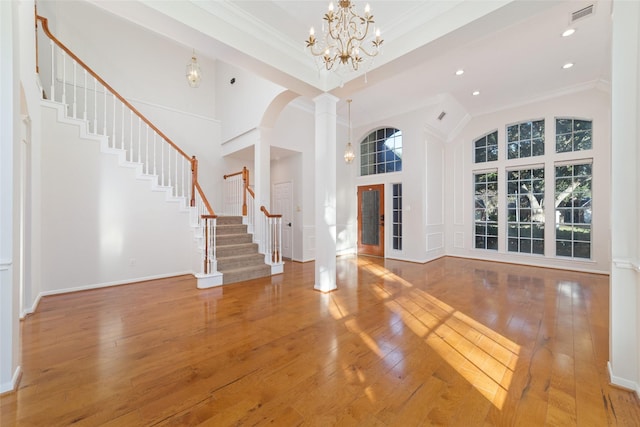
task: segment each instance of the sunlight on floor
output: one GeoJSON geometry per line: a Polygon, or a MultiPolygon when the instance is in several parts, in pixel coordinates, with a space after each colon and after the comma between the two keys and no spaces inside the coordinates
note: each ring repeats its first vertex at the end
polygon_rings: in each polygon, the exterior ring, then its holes
{"type": "MultiPolygon", "coordinates": [[[[359,259],[358,263],[361,268],[394,284],[399,284],[402,288],[396,292],[392,289],[386,289],[378,285],[372,286],[372,292],[385,303],[386,307],[399,316],[405,325],[420,337],[479,392],[497,408],[501,409],[505,400],[518,359],[520,346],[424,291],[416,288],[409,282],[381,266],[359,259]]],[[[364,342],[377,354],[382,357],[377,343],[358,328],[355,319],[351,319],[347,326],[352,332],[360,334],[364,342]]],[[[344,310],[339,310],[339,304],[334,300],[335,306],[334,310],[344,316],[344,310]]]]}

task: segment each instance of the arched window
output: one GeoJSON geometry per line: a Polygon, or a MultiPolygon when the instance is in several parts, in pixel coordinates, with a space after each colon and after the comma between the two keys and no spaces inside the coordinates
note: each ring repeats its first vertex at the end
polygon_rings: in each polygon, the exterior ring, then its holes
{"type": "Polygon", "coordinates": [[[360,142],[361,170],[361,176],[391,172],[402,171],[402,132],[394,128],[382,128],[373,131],[360,142]]]}

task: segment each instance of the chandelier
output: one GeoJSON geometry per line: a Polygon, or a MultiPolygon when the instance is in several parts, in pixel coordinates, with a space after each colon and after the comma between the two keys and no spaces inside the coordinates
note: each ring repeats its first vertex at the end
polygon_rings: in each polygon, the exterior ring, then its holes
{"type": "Polygon", "coordinates": [[[329,5],[328,11],[323,18],[327,22],[323,26],[324,37],[320,43],[316,38],[314,29],[312,26],[306,44],[313,56],[320,57],[327,71],[337,66],[344,66],[350,65],[354,71],[358,70],[359,66],[363,61],[363,54],[369,57],[377,56],[383,41],[380,36],[380,29],[375,30],[375,39],[369,32],[374,20],[368,3],[365,8],[363,16],[358,14],[355,9],[354,2],[347,0],[342,0],[338,2],[338,8],[335,12],[333,1],[329,5]],[[368,41],[372,43],[367,47],[368,41]]]}
{"type": "Polygon", "coordinates": [[[355,158],[355,153],[353,147],[351,143],[351,105],[352,99],[347,99],[348,107],[348,141],[345,150],[344,155],[344,159],[347,164],[352,163],[355,158]]]}
{"type": "Polygon", "coordinates": [[[196,59],[195,52],[194,48],[193,54],[191,60],[187,65],[186,70],[186,76],[188,83],[190,87],[195,88],[199,86],[201,79],[201,71],[196,59]]]}

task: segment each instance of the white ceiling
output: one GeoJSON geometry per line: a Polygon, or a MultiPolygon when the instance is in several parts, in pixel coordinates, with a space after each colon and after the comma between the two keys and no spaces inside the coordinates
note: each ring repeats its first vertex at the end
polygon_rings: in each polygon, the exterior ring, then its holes
{"type": "MultiPolygon", "coordinates": [[[[421,108],[432,109],[433,115],[425,120],[446,139],[469,117],[588,87],[607,86],[610,77],[611,1],[481,0],[369,1],[372,12],[385,40],[383,54],[377,57],[365,77],[362,72],[337,78],[334,73],[320,72],[305,48],[309,27],[320,28],[329,1],[253,0],[148,0],[119,2],[94,0],[96,5],[135,22],[211,57],[248,70],[309,98],[327,90],[340,98],[338,114],[346,116],[346,98],[352,98],[352,121],[355,127],[421,108]],[[594,14],[570,24],[571,13],[595,3],[594,14]],[[578,30],[573,36],[564,38],[560,35],[570,25],[578,30]],[[435,119],[443,110],[448,114],[441,122],[435,119]],[[561,68],[568,61],[576,65],[567,70],[561,68]],[[461,67],[465,72],[461,77],[454,74],[461,67]],[[474,90],[480,91],[480,96],[471,96],[474,90]]],[[[358,11],[363,11],[365,1],[356,1],[358,11]]]]}

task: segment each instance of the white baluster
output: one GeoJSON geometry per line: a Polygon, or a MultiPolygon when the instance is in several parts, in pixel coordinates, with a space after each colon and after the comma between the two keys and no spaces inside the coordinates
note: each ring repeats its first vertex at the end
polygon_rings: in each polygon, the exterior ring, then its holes
{"type": "Polygon", "coordinates": [[[138,163],[141,163],[141,132],[142,124],[141,119],[138,115],[138,138],[137,155],[137,159],[138,163]]]}
{"type": "Polygon", "coordinates": [[[178,151],[174,149],[175,153],[175,168],[174,172],[175,176],[174,187],[174,196],[177,197],[178,195],[178,188],[179,184],[178,179],[178,151]]]}
{"type": "Polygon", "coordinates": [[[50,94],[52,102],[53,101],[55,101],[55,46],[53,40],[50,40],[51,54],[51,90],[50,88],[51,94],[50,94]]]}
{"type": "Polygon", "coordinates": [[[73,63],[73,118],[77,118],[77,63],[75,60],[73,63]]]}
{"type": "Polygon", "coordinates": [[[278,218],[278,224],[277,228],[278,232],[278,257],[277,262],[280,263],[282,262],[282,218],[278,218]]]}
{"type": "Polygon", "coordinates": [[[172,153],[171,146],[167,144],[168,154],[168,167],[167,174],[168,186],[171,187],[172,187],[171,176],[172,178],[171,171],[171,151],[172,153]]]}
{"type": "Polygon", "coordinates": [[[94,84],[94,120],[93,133],[96,134],[98,133],[97,112],[97,79],[93,78],[94,84]]]}
{"type": "Polygon", "coordinates": [[[133,111],[129,109],[130,117],[130,138],[129,143],[130,141],[129,148],[129,161],[133,162],[133,111]]]}
{"type": "Polygon", "coordinates": [[[67,112],[66,97],[66,52],[62,51],[62,66],[63,70],[62,81],[62,105],[63,103],[65,109],[65,113],[67,112]]]}
{"type": "MultiPolygon", "coordinates": [[[[124,103],[121,102],[121,149],[124,150],[125,148],[125,114],[124,103]]],[[[126,157],[126,151],[125,153],[125,159],[126,157]]]]}
{"type": "Polygon", "coordinates": [[[156,169],[156,147],[157,143],[156,138],[156,133],[154,130],[153,135],[153,174],[157,176],[156,169]]]}
{"type": "Polygon", "coordinates": [[[160,164],[161,172],[161,185],[164,186],[164,144],[161,144],[161,166],[160,164]]]}
{"type": "Polygon", "coordinates": [[[145,130],[146,148],[145,164],[146,166],[145,170],[146,170],[145,174],[149,176],[149,127],[147,123],[145,130]]]}
{"type": "Polygon", "coordinates": [[[83,120],[87,121],[88,116],[87,105],[87,85],[88,87],[87,80],[87,71],[85,68],[84,73],[84,105],[83,120]]]}
{"type": "MultiPolygon", "coordinates": [[[[213,252],[211,257],[212,261],[216,261],[217,259],[216,246],[216,236],[217,220],[216,218],[212,218],[212,232],[210,233],[212,237],[212,243],[211,247],[213,252]]],[[[216,264],[217,266],[217,261],[216,264]]]]}
{"type": "Polygon", "coordinates": [[[113,111],[112,132],[112,147],[116,149],[116,97],[117,96],[113,95],[113,111]]]}
{"type": "Polygon", "coordinates": [[[107,136],[107,90],[105,86],[103,86],[103,135],[107,136]]]}
{"type": "Polygon", "coordinates": [[[186,177],[186,160],[183,156],[182,159],[182,197],[186,197],[187,192],[186,191],[187,178],[186,177]]]}

